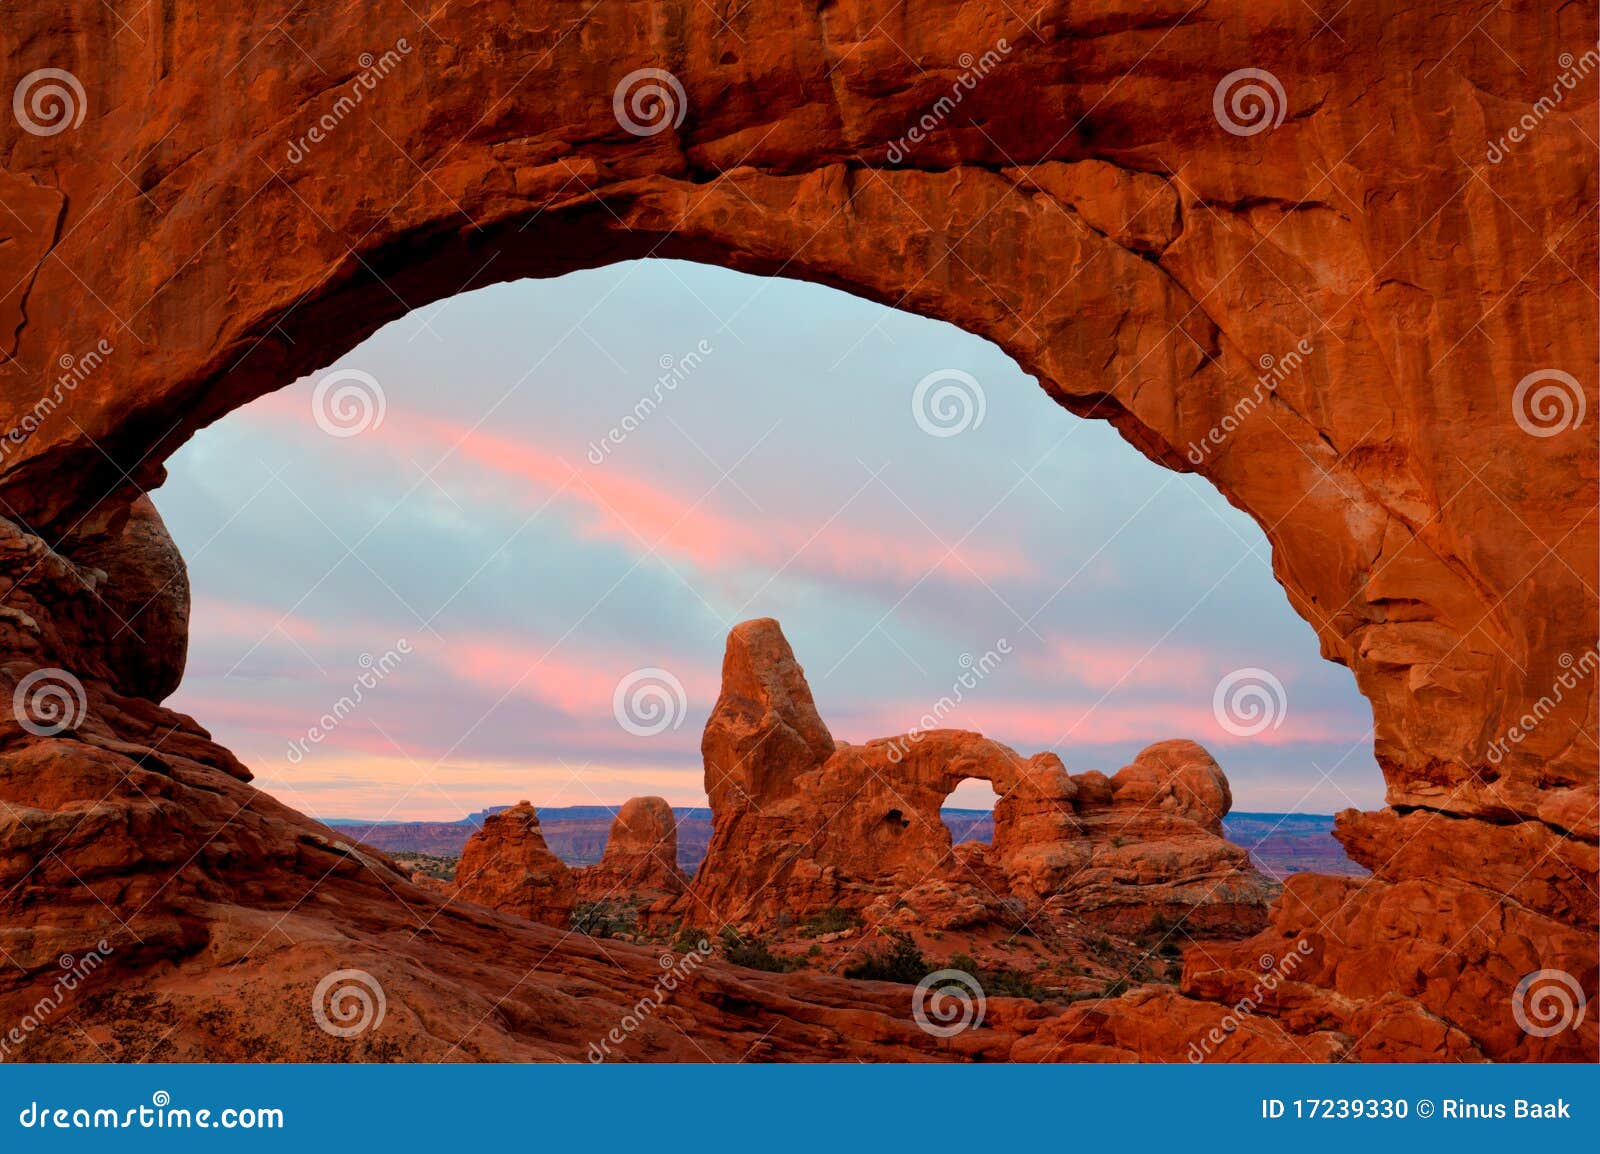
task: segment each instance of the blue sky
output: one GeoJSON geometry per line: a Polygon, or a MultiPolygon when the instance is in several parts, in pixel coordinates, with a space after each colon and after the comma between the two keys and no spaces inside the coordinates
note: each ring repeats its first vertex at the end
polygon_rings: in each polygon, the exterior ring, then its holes
{"type": "MultiPolygon", "coordinates": [[[[817,286],[678,262],[646,261],[464,293],[401,318],[327,367],[201,432],[174,457],[156,501],[189,562],[195,600],[187,677],[171,704],[195,715],[249,764],[266,790],[317,816],[447,820],[524,797],[546,806],[619,802],[649,792],[683,805],[703,803],[698,745],[730,625],[757,615],[781,620],[835,736],[856,742],[910,729],[966,676],[962,703],[942,724],[979,730],[1026,753],[1053,747],[1072,771],[1117,769],[1150,742],[1188,736],[1208,746],[1230,776],[1238,809],[1324,812],[1382,801],[1367,709],[1347,671],[1319,659],[1315,638],[1271,577],[1265,536],[1203,481],[1151,465],[1105,424],[1068,415],[994,345],[956,329],[817,286]],[[360,702],[327,725],[318,720],[360,684],[360,702]],[[1000,659],[981,679],[969,671],[988,652],[1000,659]]],[[[969,782],[951,804],[988,805],[988,786],[969,782]]]]}

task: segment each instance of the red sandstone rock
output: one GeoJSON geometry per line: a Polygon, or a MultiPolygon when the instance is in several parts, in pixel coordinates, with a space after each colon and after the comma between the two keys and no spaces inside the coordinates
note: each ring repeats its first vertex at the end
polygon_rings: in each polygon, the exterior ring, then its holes
{"type": "MultiPolygon", "coordinates": [[[[180,630],[152,629],[154,651],[131,665],[93,569],[127,582],[130,565],[97,554],[187,435],[242,404],[330,363],[379,325],[471,281],[541,275],[654,252],[815,280],[952,322],[995,341],[1070,410],[1107,420],[1154,462],[1199,473],[1265,528],[1288,599],[1371,702],[1391,813],[1344,824],[1348,844],[1381,875],[1366,884],[1297,876],[1273,917],[1290,938],[1318,918],[1338,927],[1300,1003],[1252,1020],[1264,1056],[1279,1056],[1288,1022],[1314,1058],[1338,1052],[1326,1035],[1379,1037],[1390,1053],[1487,1056],[1595,1059],[1593,1038],[1568,1030],[1534,1045],[1514,1027],[1512,995],[1525,972],[1566,966],[1596,1004],[1592,903],[1597,822],[1595,677],[1552,692],[1595,645],[1596,181],[1588,93],[1576,90],[1495,165],[1480,158],[1550,90],[1553,51],[1583,52],[1598,39],[1592,7],[1521,4],[1489,10],[1425,0],[1373,19],[1355,7],[1327,18],[1304,5],[1095,3],[1048,9],[1026,29],[1004,4],[953,1],[912,20],[879,3],[745,12],[753,38],[691,4],[667,44],[633,7],[552,0],[542,25],[488,53],[469,51],[505,13],[475,5],[444,10],[363,108],[389,140],[379,149],[354,121],[291,164],[285,147],[340,97],[326,77],[415,28],[408,15],[297,18],[294,39],[256,36],[276,15],[256,8],[220,30],[210,8],[152,6],[150,34],[131,39],[86,0],[10,13],[9,76],[66,66],[84,85],[82,122],[47,135],[0,116],[0,438],[0,906],[16,966],[0,971],[0,1019],[18,1020],[60,952],[80,951],[120,917],[108,982],[73,1006],[75,1028],[37,1035],[41,1056],[100,1058],[87,1039],[130,1057],[580,1057],[598,1006],[628,1006],[652,973],[652,959],[472,908],[442,907],[267,796],[195,720],[151,705],[183,662],[180,630]],[[341,965],[370,968],[391,991],[388,1026],[351,1047],[307,1022],[307,987],[341,965]],[[610,111],[617,78],[644,61],[671,68],[688,96],[683,122],[645,139],[622,132],[610,111]],[[68,668],[86,685],[86,717],[63,737],[36,738],[12,719],[12,688],[31,671],[68,668]],[[1220,129],[1211,98],[1222,73],[1245,65],[1270,71],[1285,89],[1281,120],[1247,137],[1220,129]],[[959,75],[958,55],[1006,36],[1014,51],[913,154],[886,168],[886,152],[959,75]],[[1589,418],[1535,438],[1513,414],[1518,383],[1547,369],[1574,373],[1589,418]],[[1218,446],[1207,439],[1301,339],[1314,348],[1218,446]],[[43,408],[55,367],[110,340],[110,363],[43,408]],[[1379,93],[1373,75],[1408,78],[1379,93]]],[[[909,1056],[929,1049],[892,1000],[842,984],[710,968],[682,1008],[704,1055],[735,1058],[762,1037],[776,1056],[909,1056]]],[[[936,1053],[1099,1058],[1170,1054],[1179,1035],[1224,1013],[1196,976],[1192,997],[1124,998],[1072,1012],[1094,1026],[1089,1042],[1033,1047],[1043,1028],[1021,1016],[936,1053]]],[[[635,1056],[694,1056],[679,1028],[653,1023],[635,1056]]],[[[819,733],[797,734],[789,769],[831,756],[819,733]]],[[[1107,780],[1073,778],[1090,810],[1107,780]]]]}
{"type": "Polygon", "coordinates": [[[1200,934],[1251,934],[1264,925],[1268,887],[1243,850],[1221,839],[1221,820],[1231,804],[1226,778],[1206,751],[1191,741],[1170,741],[1148,748],[1106,785],[1071,778],[1053,753],[1024,758],[979,734],[947,730],[921,732],[855,745],[833,742],[816,711],[804,675],[776,621],[762,619],[741,624],[730,633],[723,667],[724,687],[705,730],[706,783],[713,810],[713,840],[689,895],[676,907],[689,917],[738,924],[766,924],[835,907],[861,909],[889,895],[908,903],[916,893],[934,924],[971,924],[1002,909],[1012,922],[1027,920],[1017,907],[1066,912],[1120,931],[1139,932],[1159,918],[1200,934]],[[956,855],[939,811],[952,790],[969,777],[989,781],[997,792],[992,850],[956,855]]]}
{"type": "Polygon", "coordinates": [[[659,796],[630,799],[618,812],[613,822],[601,861],[595,865],[577,871],[577,893],[585,900],[613,900],[631,897],[657,898],[675,896],[684,890],[688,880],[677,865],[677,836],[676,821],[670,805],[659,796]]]}
{"type": "Polygon", "coordinates": [[[549,850],[541,834],[536,809],[524,800],[509,809],[485,817],[482,828],[469,839],[460,857],[455,878],[455,896],[533,921],[563,929],[569,926],[578,889],[572,871],[549,850]]]}

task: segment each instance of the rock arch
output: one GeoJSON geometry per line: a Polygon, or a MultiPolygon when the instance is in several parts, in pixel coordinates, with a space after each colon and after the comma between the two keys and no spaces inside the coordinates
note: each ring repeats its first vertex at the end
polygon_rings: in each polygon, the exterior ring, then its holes
{"type": "MultiPolygon", "coordinates": [[[[1594,105],[1580,90],[1502,165],[1475,160],[1542,93],[1552,44],[1584,51],[1596,42],[1593,12],[1525,3],[1502,10],[1430,0],[1380,23],[1346,16],[1334,41],[1309,9],[1248,3],[1048,6],[1024,25],[1006,4],[950,0],[912,11],[867,1],[796,12],[758,1],[729,16],[697,3],[456,4],[422,27],[409,11],[332,15],[270,0],[223,27],[203,5],[145,9],[129,34],[100,4],[76,0],[63,9],[18,12],[6,30],[7,79],[65,68],[82,84],[82,117],[51,132],[0,119],[0,388],[10,420],[0,478],[5,582],[0,651],[8,688],[34,667],[64,667],[85,681],[89,716],[74,742],[7,729],[7,801],[58,814],[94,779],[137,808],[118,776],[160,765],[244,779],[237,761],[156,705],[184,645],[179,613],[130,622],[154,651],[134,661],[111,642],[128,622],[106,580],[110,556],[160,553],[135,502],[162,478],[161,461],[197,427],[325,362],[398,314],[466,286],[656,253],[811,279],[962,325],[1004,347],[1066,408],[1110,420],[1137,449],[1168,467],[1198,471],[1264,527],[1288,598],[1369,699],[1391,810],[1347,819],[1344,834],[1381,880],[1307,909],[1360,920],[1377,973],[1424,935],[1390,887],[1484,902],[1484,916],[1529,917],[1505,973],[1564,963],[1591,985],[1596,821],[1595,678],[1552,692],[1595,643],[1594,418],[1536,437],[1513,406],[1532,374],[1573,373],[1566,397],[1594,411],[1593,265],[1596,166],[1585,135],[1566,118],[1594,105]],[[1275,125],[1242,135],[1223,130],[1210,98],[1231,66],[1270,70],[1285,92],[1275,125]],[[617,85],[640,67],[671,71],[684,113],[648,136],[627,131],[614,109],[617,85]],[[962,52],[998,54],[980,83],[966,85],[962,52]],[[908,128],[936,121],[908,152],[908,128]]],[[[1505,981],[1468,978],[1456,950],[1413,992],[1496,1056],[1561,1053],[1505,1026],[1505,981]]],[[[210,811],[196,777],[150,814],[179,843],[199,842],[210,811]]],[[[286,869],[322,834],[248,792],[286,869]]],[[[175,855],[159,893],[198,869],[197,894],[232,885],[227,864],[175,855]]],[[[193,910],[170,920],[176,950],[210,923],[193,910]]],[[[1324,980],[1359,994],[1330,962],[1324,980]]]]}

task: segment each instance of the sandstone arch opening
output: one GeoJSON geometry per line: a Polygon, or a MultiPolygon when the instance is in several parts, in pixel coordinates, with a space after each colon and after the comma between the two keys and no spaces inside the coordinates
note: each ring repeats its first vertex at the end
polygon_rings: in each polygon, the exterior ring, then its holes
{"type": "MultiPolygon", "coordinates": [[[[993,923],[998,947],[1044,932],[1042,901],[1071,877],[1095,930],[1056,948],[1062,954],[1111,932],[1141,956],[1158,943],[1137,944],[1154,923],[1234,936],[1259,928],[1268,892],[1217,821],[1181,809],[1151,824],[1136,813],[1162,789],[1141,783],[1150,765],[1212,765],[1203,750],[1169,760],[1140,750],[1186,732],[1210,744],[1256,800],[1304,810],[1376,803],[1376,773],[1329,785],[1313,765],[1351,761],[1351,738],[1364,758],[1362,707],[1270,585],[1262,540],[1207,490],[1155,471],[1109,431],[1059,412],[1008,358],[977,338],[824,289],[675,263],[615,267],[455,297],[396,323],[298,384],[214,428],[173,461],[174,479],[159,497],[190,551],[197,592],[191,683],[174,700],[218,728],[264,788],[440,883],[533,920],[591,932],[634,926],[643,908],[618,908],[616,892],[641,864],[607,859],[627,797],[658,796],[689,810],[705,803],[697,742],[718,685],[714,656],[738,618],[774,611],[808,647],[813,682],[856,734],[975,728],[1019,748],[1060,747],[1077,779],[1060,764],[1027,775],[986,744],[956,752],[916,740],[874,771],[886,784],[868,820],[851,811],[829,832],[819,862],[852,860],[855,881],[795,888],[776,875],[749,874],[735,891],[714,877],[692,890],[670,868],[649,885],[660,918],[758,927],[873,912],[886,889],[937,933],[993,923]],[[1227,729],[1213,689],[1236,671],[1271,666],[1295,689],[1259,730],[1270,744],[1227,729]],[[998,803],[992,837],[953,836],[944,805],[976,784],[998,803]],[[501,848],[493,854],[464,844],[478,826],[501,848]],[[997,444],[1021,458],[986,474],[997,444]],[[1140,855],[1159,853],[1181,864],[1151,872],[1140,855]],[[797,467],[817,504],[795,500],[797,467]],[[689,480],[659,462],[704,466],[689,480]]],[[[726,844],[808,846],[819,830],[727,828],[720,860],[712,820],[690,815],[689,868],[707,851],[727,874],[726,844]]],[[[1088,973],[1102,987],[1124,978],[1113,949],[1088,973]]],[[[870,942],[844,948],[836,971],[870,942]]]]}
{"type": "MultiPolygon", "coordinates": [[[[969,723],[1021,746],[1070,746],[1074,767],[1115,769],[1152,740],[1183,731],[1215,745],[1256,809],[1318,811],[1376,803],[1359,703],[1284,607],[1264,621],[1257,606],[1276,596],[1247,523],[1190,481],[1151,471],[1102,428],[1058,413],[1018,368],[985,341],[828,291],[671,262],[495,288],[441,302],[204,435],[174,462],[175,479],[159,497],[196,555],[196,664],[176,703],[209,720],[256,765],[277,766],[319,817],[379,817],[404,790],[367,773],[363,793],[307,793],[292,780],[451,757],[513,765],[528,734],[577,723],[561,707],[584,695],[583,723],[613,730],[600,768],[592,751],[568,747],[541,806],[616,804],[632,793],[668,791],[679,805],[698,800],[696,733],[714,696],[720,639],[739,617],[771,611],[799,638],[821,691],[856,734],[969,723]],[[1233,669],[1269,665],[1303,697],[1265,738],[1294,740],[1299,773],[1283,773],[1284,751],[1219,729],[1210,690],[1233,669]],[[644,665],[668,665],[684,685],[690,716],[649,742],[615,727],[610,688],[644,665]],[[362,660],[389,655],[402,636],[415,650],[373,698],[375,734],[359,716],[337,733],[283,735],[287,709],[317,721],[362,660]],[[418,730],[433,692],[488,741],[457,750],[451,733],[418,730]],[[808,501],[785,492],[806,446],[828,464],[808,501]],[[919,381],[969,392],[947,416],[975,428],[941,428],[919,381]],[[290,693],[275,715],[228,692],[251,677],[290,693]],[[1082,498],[1109,469],[1129,478],[1130,493],[1090,508],[1082,498]],[[662,747],[696,780],[686,791],[637,758],[662,747]],[[610,353],[594,348],[594,331],[615,335],[630,324],[649,330],[610,353]],[[555,558],[600,590],[626,582],[597,610],[555,558]],[[435,535],[445,559],[425,564],[407,552],[435,535]],[[652,622],[640,602],[663,597],[675,622],[652,622]],[[1329,787],[1309,766],[1342,760],[1346,772],[1329,787]],[[526,625],[526,600],[540,586],[545,620],[526,625]],[[250,564],[251,547],[272,553],[275,570],[250,564]],[[983,471],[985,448],[1017,458],[983,471]],[[815,596],[836,598],[831,614],[816,613],[815,596]]],[[[393,817],[460,818],[535,788],[503,772],[441,812],[442,787],[428,780],[393,817]]]]}

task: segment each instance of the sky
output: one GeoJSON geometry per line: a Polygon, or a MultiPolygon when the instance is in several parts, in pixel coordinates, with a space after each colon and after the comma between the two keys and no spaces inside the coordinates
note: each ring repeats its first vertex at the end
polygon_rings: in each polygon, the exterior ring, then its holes
{"type": "MultiPolygon", "coordinates": [[[[739,621],[768,615],[781,621],[834,737],[858,742],[934,725],[977,730],[1026,754],[1054,749],[1072,772],[1114,772],[1148,744],[1179,736],[1201,741],[1229,774],[1237,810],[1323,813],[1382,804],[1368,709],[1347,670],[1320,659],[1315,637],[1271,576],[1265,535],[1202,480],[1152,465],[1104,423],[1071,416],[995,345],[950,326],[806,283],[652,259],[463,293],[407,314],[317,372],[205,428],[175,455],[155,500],[189,565],[193,599],[188,672],[169,705],[195,716],[254,771],[262,789],[322,819],[457,820],[490,804],[593,805],[655,793],[678,805],[704,805],[698,740],[716,697],[725,635],[739,621]]],[[[986,808],[994,799],[986,782],[965,783],[948,804],[986,808]]]]}

